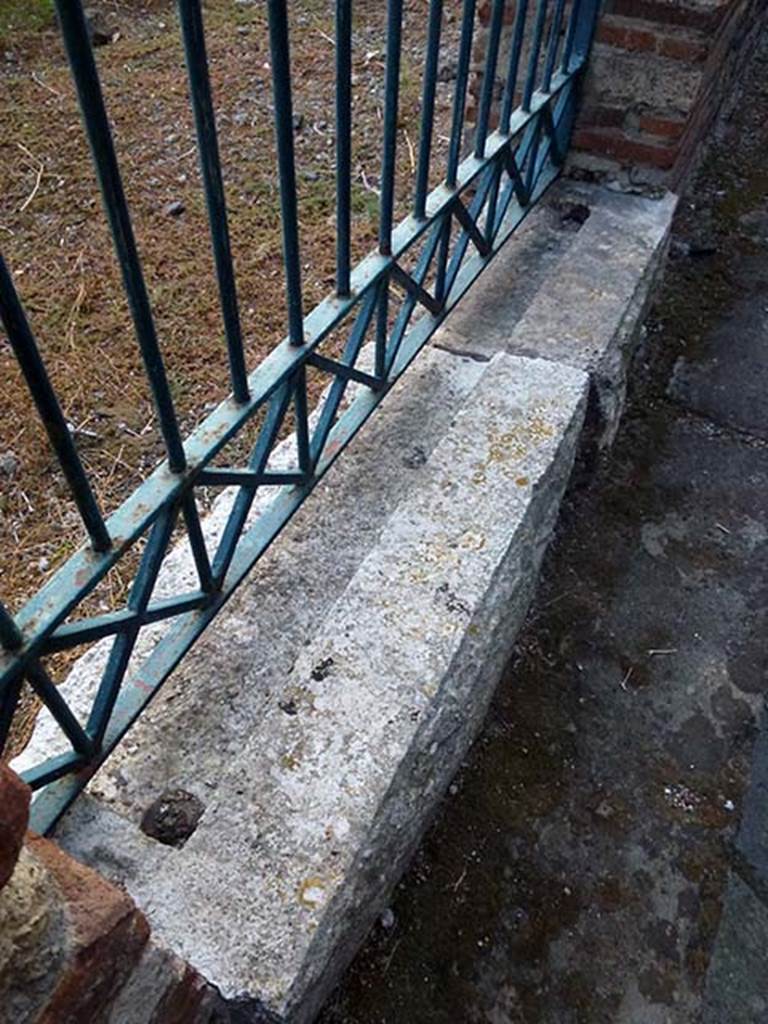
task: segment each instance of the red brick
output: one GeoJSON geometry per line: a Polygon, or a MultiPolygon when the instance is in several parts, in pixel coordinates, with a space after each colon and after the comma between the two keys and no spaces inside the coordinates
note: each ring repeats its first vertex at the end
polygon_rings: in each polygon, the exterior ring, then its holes
{"type": "Polygon", "coordinates": [[[674,165],[677,154],[677,148],[661,142],[653,142],[630,138],[617,131],[602,131],[585,128],[575,130],[573,144],[575,148],[612,158],[623,164],[633,165],[638,164],[652,166],[662,170],[668,170],[674,165]]]}
{"type": "Polygon", "coordinates": [[[627,111],[623,108],[600,106],[590,106],[582,109],[579,113],[579,126],[592,128],[599,127],[623,127],[627,111]]]}
{"type": "Polygon", "coordinates": [[[112,885],[95,872],[74,860],[48,840],[33,836],[28,839],[28,849],[47,868],[63,896],[69,941],[68,956],[55,989],[45,1009],[38,1019],[38,1024],[77,1024],[100,1019],[134,968],[149,937],[149,928],[145,918],[136,908],[128,894],[112,885]]]}
{"type": "Polygon", "coordinates": [[[676,25],[710,31],[716,28],[730,4],[730,0],[725,0],[713,10],[703,10],[681,3],[664,2],[664,0],[608,0],[605,11],[621,16],[655,22],[661,24],[676,25]]]}
{"type": "MultiPolygon", "coordinates": [[[[482,0],[477,9],[477,17],[481,25],[488,25],[490,21],[492,9],[492,0],[482,0]]],[[[515,18],[516,10],[516,0],[506,0],[503,18],[503,23],[508,25],[512,24],[515,18]]]]}
{"type": "Polygon", "coordinates": [[[31,791],[7,765],[0,764],[0,889],[5,885],[13,872],[28,824],[31,791]]]}
{"type": "Polygon", "coordinates": [[[204,1012],[209,1006],[212,999],[211,989],[200,975],[188,965],[183,976],[163,997],[153,1013],[152,1024],[194,1024],[197,1020],[209,1019],[209,1015],[204,1012]]]}
{"type": "Polygon", "coordinates": [[[709,52],[709,48],[705,43],[678,37],[665,36],[659,39],[657,52],[663,56],[693,64],[705,61],[709,52]]]}
{"type": "Polygon", "coordinates": [[[653,115],[640,115],[638,123],[640,131],[646,133],[674,141],[679,140],[686,130],[686,119],[671,119],[653,115]]]}
{"type": "Polygon", "coordinates": [[[602,43],[631,52],[642,51],[656,51],[656,36],[652,31],[617,24],[608,20],[602,20],[598,27],[597,34],[597,40],[602,43]]]}

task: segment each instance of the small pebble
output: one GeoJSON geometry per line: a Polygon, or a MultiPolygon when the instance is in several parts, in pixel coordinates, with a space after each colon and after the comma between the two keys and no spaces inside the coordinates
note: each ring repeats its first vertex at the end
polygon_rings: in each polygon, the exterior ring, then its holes
{"type": "Polygon", "coordinates": [[[391,908],[387,908],[382,912],[380,920],[381,926],[386,930],[391,930],[395,924],[395,915],[391,908]]]}
{"type": "Polygon", "coordinates": [[[176,200],[169,203],[163,208],[163,212],[166,216],[177,217],[185,212],[185,205],[180,201],[176,200]]]}
{"type": "Polygon", "coordinates": [[[13,451],[8,451],[0,455],[0,474],[12,477],[17,473],[20,468],[20,461],[13,451]]]}

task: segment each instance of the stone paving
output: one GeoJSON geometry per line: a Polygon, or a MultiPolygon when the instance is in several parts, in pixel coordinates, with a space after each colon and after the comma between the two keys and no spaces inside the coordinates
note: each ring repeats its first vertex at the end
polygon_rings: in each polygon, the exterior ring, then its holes
{"type": "Polygon", "coordinates": [[[665,286],[647,326],[647,343],[636,367],[631,401],[614,447],[571,491],[526,629],[514,649],[485,728],[394,900],[323,1016],[323,1024],[760,1024],[768,1020],[768,741],[760,730],[766,686],[768,593],[768,420],[766,416],[768,313],[768,44],[765,40],[744,85],[745,102],[720,128],[706,164],[681,204],[665,286]]]}

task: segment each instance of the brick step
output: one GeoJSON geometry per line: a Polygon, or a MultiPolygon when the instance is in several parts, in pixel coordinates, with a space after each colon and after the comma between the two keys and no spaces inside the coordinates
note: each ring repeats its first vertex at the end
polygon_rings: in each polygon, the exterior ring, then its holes
{"type": "Polygon", "coordinates": [[[706,60],[711,46],[711,34],[703,30],[673,25],[661,25],[657,22],[615,15],[604,15],[598,24],[597,37],[598,42],[630,52],[650,53],[691,64],[701,63],[706,60]]]}
{"type": "Polygon", "coordinates": [[[716,30],[725,14],[732,5],[730,0],[653,0],[607,0],[605,7],[605,15],[617,15],[622,17],[670,26],[674,25],[710,33],[716,30]]]}
{"type": "Polygon", "coordinates": [[[641,165],[650,166],[660,170],[669,170],[674,166],[679,150],[679,137],[674,139],[644,131],[642,135],[630,136],[620,127],[590,127],[576,128],[573,139],[573,147],[577,150],[585,151],[617,161],[623,165],[641,165]]]}
{"type": "Polygon", "coordinates": [[[631,51],[598,41],[593,47],[587,91],[588,102],[595,106],[638,110],[639,105],[654,111],[676,111],[686,115],[694,103],[702,85],[705,64],[701,62],[694,64],[649,51],[631,51]]]}

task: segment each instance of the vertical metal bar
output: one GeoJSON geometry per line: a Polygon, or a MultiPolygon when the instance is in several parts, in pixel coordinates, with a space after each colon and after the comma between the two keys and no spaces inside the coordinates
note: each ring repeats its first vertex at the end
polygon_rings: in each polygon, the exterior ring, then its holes
{"type": "Polygon", "coordinates": [[[110,225],[139,345],[155,403],[171,470],[180,473],[186,464],[182,442],[159,346],[132,226],[120,175],[96,67],[89,39],[88,29],[80,0],[55,0],[63,37],[110,225]]]}
{"type": "Polygon", "coordinates": [[[572,6],[569,18],[561,65],[561,70],[565,73],[570,72],[570,63],[573,50],[575,36],[580,17],[581,0],[573,0],[572,6]]]}
{"type": "Polygon", "coordinates": [[[452,123],[447,161],[446,186],[454,189],[461,151],[461,145],[463,133],[465,104],[470,65],[475,16],[476,0],[464,0],[461,33],[457,63],[457,70],[452,113],[452,123]]]}
{"type": "Polygon", "coordinates": [[[226,336],[230,374],[235,400],[241,403],[247,401],[249,395],[236,287],[228,226],[226,206],[206,50],[203,19],[200,0],[177,0],[183,37],[190,89],[198,142],[198,153],[206,200],[210,232],[218,283],[220,301],[226,336]]]}
{"type": "Polygon", "coordinates": [[[86,731],[96,747],[100,747],[141,626],[141,619],[148,605],[176,520],[176,509],[166,508],[153,525],[127,602],[129,610],[137,612],[137,619],[115,638],[94,700],[86,727],[86,731]]]}
{"type": "Polygon", "coordinates": [[[385,275],[380,282],[378,299],[375,341],[375,376],[379,379],[384,380],[387,374],[387,346],[389,303],[389,275],[385,275]]]}
{"type": "Polygon", "coordinates": [[[303,362],[296,370],[294,386],[294,403],[296,426],[296,438],[299,469],[306,480],[312,472],[309,443],[307,389],[306,366],[303,362]]]}
{"type": "Polygon", "coordinates": [[[5,746],[21,694],[23,682],[23,677],[20,670],[16,677],[12,678],[7,684],[4,692],[0,689],[0,755],[4,750],[5,746]]]}
{"type": "Polygon", "coordinates": [[[414,216],[418,219],[425,218],[426,202],[429,176],[439,52],[442,22],[443,0],[431,0],[429,9],[427,43],[422,96],[422,115],[421,134],[414,203],[414,216]]]}
{"type": "Polygon", "coordinates": [[[528,161],[525,173],[525,188],[526,194],[530,197],[532,196],[536,181],[536,172],[539,148],[541,139],[542,121],[542,116],[540,112],[530,124],[526,134],[530,139],[527,161],[528,161]]]}
{"type": "Polygon", "coordinates": [[[496,213],[503,166],[501,159],[497,159],[494,164],[494,174],[493,181],[490,188],[485,220],[485,237],[491,250],[496,228],[496,213]]]}
{"type": "Polygon", "coordinates": [[[23,644],[23,637],[14,620],[3,603],[0,601],[0,644],[6,651],[11,652],[19,650],[23,644]]]}
{"type": "Polygon", "coordinates": [[[402,14],[403,0],[388,0],[387,41],[385,80],[384,135],[382,163],[379,236],[379,250],[384,255],[391,255],[391,237],[393,222],[398,103],[401,47],[402,14]]]}
{"type": "Polygon", "coordinates": [[[210,562],[198,511],[193,492],[188,490],[182,501],[182,511],[184,518],[191,549],[195,563],[201,588],[207,594],[214,589],[210,562]]]}
{"type": "Polygon", "coordinates": [[[524,37],[528,6],[528,0],[518,0],[505,85],[502,101],[499,129],[504,135],[509,132],[511,114],[513,107],[520,59],[524,37]]]}
{"type": "Polygon", "coordinates": [[[493,0],[493,3],[480,101],[478,109],[475,142],[475,156],[481,160],[485,154],[485,146],[494,91],[502,24],[505,4],[505,0],[493,0]]]}
{"type": "Polygon", "coordinates": [[[530,112],[532,98],[535,86],[536,77],[546,18],[548,0],[539,0],[529,61],[521,106],[524,112],[530,112]]]}
{"type": "Polygon", "coordinates": [[[301,274],[293,126],[289,39],[286,0],[268,0],[268,11],[276,137],[280,183],[281,212],[290,342],[296,346],[304,343],[301,285],[301,274]]]}
{"type": "Polygon", "coordinates": [[[594,38],[596,23],[600,7],[600,0],[580,0],[577,17],[575,19],[575,26],[572,47],[572,52],[576,57],[575,67],[571,68],[569,63],[569,70],[575,70],[587,61],[594,38]]]}
{"type": "Polygon", "coordinates": [[[550,28],[550,36],[548,44],[547,55],[542,86],[543,92],[550,92],[562,25],[565,0],[556,0],[556,4],[550,28]]]}
{"type": "Polygon", "coordinates": [[[351,68],[352,34],[351,0],[336,0],[336,200],[337,212],[336,289],[339,296],[348,296],[350,292],[351,234],[351,68]]]}
{"type": "Polygon", "coordinates": [[[71,434],[55,393],[6,264],[0,255],[0,318],[61,468],[67,480],[72,495],[95,550],[104,551],[110,549],[111,541],[89,481],[81,462],[71,434]]]}
{"type": "Polygon", "coordinates": [[[440,241],[437,258],[437,267],[434,291],[436,301],[443,305],[445,300],[446,269],[450,243],[452,223],[452,215],[449,209],[443,216],[440,241]]]}

